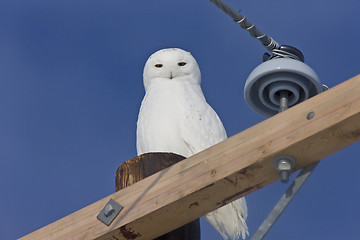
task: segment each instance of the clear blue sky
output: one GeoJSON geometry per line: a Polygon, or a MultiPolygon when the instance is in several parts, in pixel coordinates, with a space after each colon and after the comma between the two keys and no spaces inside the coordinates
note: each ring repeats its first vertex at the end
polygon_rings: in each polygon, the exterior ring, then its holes
{"type": "MultiPolygon", "coordinates": [[[[0,8],[0,239],[15,239],[42,227],[94,202],[114,192],[114,175],[117,168],[122,162],[136,156],[135,137],[138,110],[144,93],[142,82],[143,67],[149,55],[161,48],[178,47],[190,51],[199,63],[203,78],[202,87],[208,101],[218,113],[224,124],[229,137],[263,120],[246,105],[243,99],[243,87],[249,73],[260,63],[265,49],[209,1],[176,0],[156,0],[152,1],[90,0],[1,0],[0,8]]],[[[306,63],[316,71],[322,82],[332,87],[360,73],[359,15],[360,5],[359,0],[305,0],[301,1],[287,0],[226,0],[228,4],[242,12],[263,31],[282,44],[292,45],[303,51],[306,63]]],[[[305,185],[268,235],[266,239],[358,239],[360,207],[359,142],[323,160],[305,185]]],[[[247,196],[249,212],[248,223],[252,235],[288,186],[278,182],[247,196]]],[[[206,223],[202,224],[203,240],[214,240],[222,238],[206,223]]]]}

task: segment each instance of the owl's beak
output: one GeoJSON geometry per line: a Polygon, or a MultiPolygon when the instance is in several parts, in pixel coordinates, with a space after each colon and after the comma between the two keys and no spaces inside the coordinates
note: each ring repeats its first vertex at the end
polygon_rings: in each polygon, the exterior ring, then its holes
{"type": "Polygon", "coordinates": [[[173,79],[173,75],[171,71],[170,74],[170,79],[173,79]]]}

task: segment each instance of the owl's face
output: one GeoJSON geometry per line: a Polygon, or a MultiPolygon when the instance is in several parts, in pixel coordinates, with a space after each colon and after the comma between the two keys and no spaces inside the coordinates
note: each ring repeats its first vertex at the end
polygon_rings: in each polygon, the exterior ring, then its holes
{"type": "Polygon", "coordinates": [[[200,84],[201,78],[200,70],[198,65],[196,61],[190,53],[178,48],[173,48],[169,49],[163,49],[156,52],[150,56],[145,65],[143,74],[144,82],[145,89],[152,83],[164,81],[183,82],[187,82],[193,84],[200,84]]]}

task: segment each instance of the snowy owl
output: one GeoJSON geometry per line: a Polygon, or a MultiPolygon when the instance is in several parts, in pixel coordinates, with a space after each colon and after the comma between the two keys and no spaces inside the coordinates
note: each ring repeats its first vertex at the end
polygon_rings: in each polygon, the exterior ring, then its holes
{"type": "MultiPolygon", "coordinates": [[[[143,75],[143,81],[146,93],[141,105],[137,125],[137,149],[138,155],[151,152],[170,152],[189,157],[227,138],[225,130],[221,121],[216,113],[206,101],[200,86],[201,78],[200,70],[196,61],[190,53],[177,48],[159,50],[150,56],[145,65],[143,75]]],[[[244,198],[239,199],[216,210],[204,216],[216,229],[220,233],[224,239],[237,239],[241,236],[244,239],[248,233],[247,225],[245,221],[247,216],[247,206],[244,198]]]]}

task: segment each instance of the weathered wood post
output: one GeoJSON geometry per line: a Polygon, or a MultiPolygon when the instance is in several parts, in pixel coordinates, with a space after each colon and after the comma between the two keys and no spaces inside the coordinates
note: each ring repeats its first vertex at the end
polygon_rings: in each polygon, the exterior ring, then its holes
{"type": "MultiPolygon", "coordinates": [[[[170,153],[147,153],[131,159],[121,164],[121,166],[117,169],[115,179],[116,187],[116,191],[118,191],[153,174],[170,166],[186,158],[176,154],[170,153]]],[[[185,225],[166,234],[155,239],[157,240],[200,240],[200,223],[198,219],[185,225]]]]}

